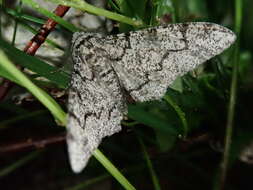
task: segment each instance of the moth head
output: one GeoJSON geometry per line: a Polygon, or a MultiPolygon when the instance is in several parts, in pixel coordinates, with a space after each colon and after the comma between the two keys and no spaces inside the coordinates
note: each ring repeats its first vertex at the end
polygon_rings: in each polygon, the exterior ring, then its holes
{"type": "Polygon", "coordinates": [[[99,33],[85,32],[77,32],[73,34],[72,45],[72,58],[74,63],[74,71],[78,72],[82,77],[90,80],[93,78],[92,63],[96,62],[97,57],[95,55],[92,41],[98,38],[101,38],[103,35],[99,33]]]}

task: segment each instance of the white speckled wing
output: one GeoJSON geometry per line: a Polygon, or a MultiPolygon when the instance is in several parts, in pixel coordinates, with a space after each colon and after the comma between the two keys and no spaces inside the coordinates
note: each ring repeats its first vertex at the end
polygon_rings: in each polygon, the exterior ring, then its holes
{"type": "MultiPolygon", "coordinates": [[[[206,23],[187,23],[183,24],[171,24],[167,26],[162,26],[129,33],[128,35],[124,34],[118,35],[119,40],[111,50],[113,53],[112,49],[119,50],[122,46],[123,52],[117,62],[112,62],[121,83],[136,101],[147,101],[161,98],[165,93],[169,85],[179,76],[181,76],[197,67],[198,65],[219,54],[231,45],[235,40],[235,34],[228,29],[216,24],[206,23]]],[[[110,41],[113,37],[109,36],[105,38],[110,41]]]]}
{"type": "Polygon", "coordinates": [[[235,40],[235,34],[230,30],[216,24],[208,23],[186,23],[184,24],[171,24],[166,26],[162,26],[121,34],[108,36],[104,36],[94,33],[75,33],[72,46],[74,66],[69,94],[69,100],[68,107],[69,111],[67,128],[68,132],[67,141],[71,166],[74,172],[78,173],[85,167],[92,153],[99,145],[101,141],[105,136],[109,136],[121,130],[120,123],[125,113],[127,113],[126,99],[125,94],[130,95],[135,101],[147,101],[161,98],[165,93],[167,88],[177,77],[182,75],[195,68],[200,64],[220,53],[231,45],[235,40]]]}
{"type": "MultiPolygon", "coordinates": [[[[69,91],[68,114],[68,119],[67,128],[68,132],[67,137],[67,142],[71,166],[74,172],[78,173],[85,167],[94,150],[97,148],[103,138],[113,134],[121,130],[120,122],[123,118],[123,114],[127,112],[126,102],[123,94],[116,74],[110,64],[107,64],[107,58],[103,56],[102,52],[94,52],[94,50],[82,34],[81,38],[77,38],[73,45],[73,58],[75,62],[71,82],[71,87],[69,91]]],[[[96,34],[90,34],[86,33],[87,37],[95,38],[96,34]]]]}

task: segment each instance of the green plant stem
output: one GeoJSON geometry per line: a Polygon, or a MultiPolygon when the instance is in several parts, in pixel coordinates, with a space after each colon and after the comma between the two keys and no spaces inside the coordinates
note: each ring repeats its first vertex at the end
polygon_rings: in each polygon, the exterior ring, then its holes
{"type": "Polygon", "coordinates": [[[48,109],[52,114],[61,124],[65,126],[66,124],[66,114],[52,97],[51,97],[44,91],[38,87],[30,80],[19,70],[13,65],[2,51],[0,51],[0,67],[1,67],[13,77],[24,87],[28,89],[44,106],[48,108],[48,109]]]}
{"type": "Polygon", "coordinates": [[[230,90],[230,96],[228,109],[227,122],[226,129],[225,142],[225,146],[224,150],[223,159],[221,163],[221,170],[219,182],[219,188],[220,190],[224,189],[227,173],[229,163],[229,159],[231,150],[232,139],[234,122],[235,112],[236,99],[236,95],[238,79],[238,73],[239,53],[239,47],[241,26],[242,16],[242,0],[235,0],[235,31],[237,35],[237,41],[234,48],[233,68],[232,73],[232,78],[230,90]]]}
{"type": "Polygon", "coordinates": [[[108,2],[112,7],[113,8],[118,12],[121,13],[121,11],[118,7],[117,2],[118,1],[108,0],[108,2]]]}
{"type": "Polygon", "coordinates": [[[129,127],[132,127],[139,124],[139,122],[138,121],[134,121],[130,122],[122,121],[121,124],[129,127]]]}
{"type": "Polygon", "coordinates": [[[144,25],[142,21],[130,18],[113,12],[100,8],[94,6],[89,4],[82,0],[46,0],[48,1],[63,5],[75,8],[80,10],[86,12],[97,15],[106,17],[107,18],[120,22],[124,23],[138,27],[140,27],[144,25]]]}
{"type": "Polygon", "coordinates": [[[12,44],[14,46],[16,38],[17,31],[18,27],[18,23],[19,16],[21,12],[22,8],[22,3],[23,2],[19,1],[18,10],[17,8],[18,17],[17,15],[18,19],[15,20],[14,31],[13,33],[12,44]]]}
{"type": "MultiPolygon", "coordinates": [[[[107,173],[106,173],[104,174],[103,174],[94,178],[90,179],[88,179],[72,187],[67,188],[66,190],[81,190],[85,189],[90,186],[94,184],[99,183],[104,180],[113,177],[107,173]]],[[[136,174],[136,172],[140,172],[145,169],[144,166],[144,164],[139,164],[137,165],[123,169],[124,170],[121,170],[122,173],[126,173],[128,174],[132,173],[136,174]]]]}
{"type": "MultiPolygon", "coordinates": [[[[1,10],[0,15],[0,38],[2,38],[2,14],[3,14],[1,10]]],[[[3,0],[0,0],[0,9],[3,10],[4,9],[4,5],[3,0]]]]}
{"type": "Polygon", "coordinates": [[[187,121],[185,117],[185,114],[178,105],[174,102],[173,101],[168,95],[165,95],[163,98],[166,102],[172,106],[180,119],[182,123],[183,129],[183,136],[185,137],[188,131],[188,126],[187,121]]]}
{"type": "MultiPolygon", "coordinates": [[[[7,14],[8,14],[14,17],[18,22],[18,24],[29,31],[34,34],[37,34],[37,30],[32,27],[24,22],[24,20],[27,20],[36,23],[40,24],[44,24],[45,22],[45,20],[40,19],[32,17],[28,15],[22,13],[18,14],[16,11],[11,9],[5,8],[7,14]]],[[[49,39],[51,38],[46,38],[45,41],[47,43],[53,47],[58,49],[64,51],[64,48],[59,45],[59,44],[52,40],[49,39]]]]}
{"type": "Polygon", "coordinates": [[[42,8],[39,4],[32,0],[21,0],[23,3],[33,8],[42,14],[52,19],[58,23],[63,26],[67,29],[72,32],[77,32],[79,29],[72,24],[66,21],[62,18],[49,11],[46,9],[42,8]]]}
{"type": "Polygon", "coordinates": [[[176,23],[174,22],[178,22],[179,18],[179,4],[180,4],[178,0],[171,0],[172,4],[174,8],[173,22],[176,23]]]}
{"type": "Polygon", "coordinates": [[[43,19],[37,18],[27,14],[21,12],[19,13],[18,14],[17,10],[12,9],[8,8],[6,8],[3,10],[0,11],[4,11],[8,14],[14,17],[16,18],[14,19],[19,19],[19,21],[21,20],[33,22],[34,23],[43,25],[46,21],[47,20],[43,19]]]}
{"type": "Polygon", "coordinates": [[[111,176],[107,173],[105,174],[104,174],[95,178],[87,180],[83,183],[81,183],[73,187],[68,188],[65,190],[81,190],[86,188],[90,186],[91,185],[98,183],[110,177],[111,176]]]}
{"type": "Polygon", "coordinates": [[[93,155],[111,174],[126,190],[135,190],[135,189],[121,173],[100,151],[101,150],[96,149],[93,153],[93,155]]]}
{"type": "Polygon", "coordinates": [[[143,150],[143,154],[146,161],[147,166],[150,173],[150,174],[153,184],[155,190],[161,190],[161,189],[158,178],[154,169],[151,161],[147,152],[144,144],[141,138],[138,138],[139,141],[142,149],[143,150]]]}

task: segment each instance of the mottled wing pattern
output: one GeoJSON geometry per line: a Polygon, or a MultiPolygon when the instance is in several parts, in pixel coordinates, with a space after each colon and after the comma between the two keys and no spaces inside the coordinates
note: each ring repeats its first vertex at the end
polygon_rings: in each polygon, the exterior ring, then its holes
{"type": "Polygon", "coordinates": [[[203,23],[198,23],[172,24],[165,26],[161,26],[133,32],[126,34],[120,34],[116,36],[107,36],[105,39],[104,49],[107,51],[110,58],[116,60],[111,62],[117,74],[122,85],[136,101],[145,101],[159,99],[164,95],[169,85],[179,76],[181,76],[197,67],[198,65],[219,54],[231,45],[235,40],[235,34],[228,29],[216,24],[210,23],[203,23]]]}
{"type": "Polygon", "coordinates": [[[183,24],[171,24],[128,33],[108,36],[104,36],[94,33],[76,33],[73,39],[73,49],[74,70],[72,75],[71,86],[69,94],[68,134],[67,141],[70,160],[73,171],[79,172],[84,168],[94,149],[97,148],[103,137],[111,135],[121,129],[120,122],[127,111],[126,104],[125,92],[137,101],[147,101],[161,98],[165,93],[168,86],[178,77],[195,68],[200,64],[220,53],[234,42],[235,36],[233,32],[219,25],[208,23],[187,23],[183,24]]]}
{"type": "Polygon", "coordinates": [[[74,172],[78,173],[84,168],[93,152],[99,145],[103,137],[111,135],[121,130],[120,122],[127,110],[125,100],[117,77],[115,72],[108,62],[107,59],[102,50],[98,51],[90,44],[88,39],[94,38],[94,34],[85,33],[85,37],[82,33],[82,37],[77,36],[74,38],[73,49],[73,58],[75,63],[74,66],[69,94],[68,111],[68,122],[67,127],[68,133],[67,138],[67,142],[71,166],[74,172]]]}

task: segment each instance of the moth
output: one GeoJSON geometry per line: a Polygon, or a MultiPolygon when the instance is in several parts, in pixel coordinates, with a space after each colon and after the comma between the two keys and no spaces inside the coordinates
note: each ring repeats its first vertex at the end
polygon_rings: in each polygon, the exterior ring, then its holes
{"type": "Polygon", "coordinates": [[[68,101],[67,143],[70,162],[72,169],[75,173],[81,172],[86,165],[93,152],[99,145],[104,137],[109,136],[121,130],[121,121],[127,113],[127,97],[131,96],[134,101],[148,101],[162,98],[170,84],[178,77],[192,70],[202,63],[219,54],[227,48],[235,41],[236,37],[232,31],[222,26],[211,23],[200,22],[198,23],[188,23],[170,24],[166,26],[160,26],[132,32],[106,36],[98,33],[80,32],[74,34],[72,44],[72,56],[74,63],[68,101]]]}

